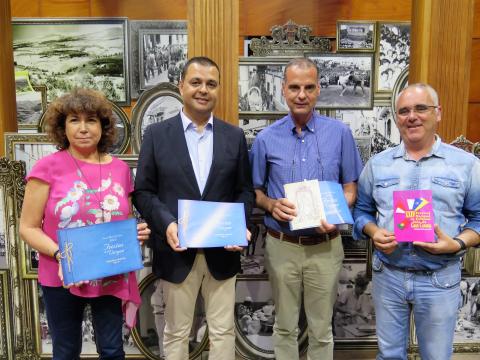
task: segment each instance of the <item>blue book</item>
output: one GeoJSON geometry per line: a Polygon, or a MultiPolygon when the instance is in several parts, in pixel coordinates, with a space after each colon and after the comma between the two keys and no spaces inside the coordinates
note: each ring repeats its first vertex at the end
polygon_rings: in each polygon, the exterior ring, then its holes
{"type": "Polygon", "coordinates": [[[60,250],[62,255],[61,262],[64,280],[64,284],[70,284],[86,280],[94,280],[125,273],[143,268],[143,266],[137,234],[136,218],[92,225],[82,227],[62,229],[57,230],[57,236],[60,250]]]}
{"type": "Polygon", "coordinates": [[[179,216],[178,227],[178,234],[180,247],[194,248],[223,247],[228,245],[247,246],[245,212],[243,203],[210,202],[206,201],[186,200],[180,199],[178,202],[178,212],[179,216]]]}
{"type": "Polygon", "coordinates": [[[343,188],[341,184],[329,181],[318,181],[317,179],[286,184],[284,186],[286,198],[290,200],[295,206],[297,211],[297,215],[289,224],[291,230],[297,230],[318,227],[323,219],[330,224],[353,224],[353,219],[343,192],[343,188]]]}

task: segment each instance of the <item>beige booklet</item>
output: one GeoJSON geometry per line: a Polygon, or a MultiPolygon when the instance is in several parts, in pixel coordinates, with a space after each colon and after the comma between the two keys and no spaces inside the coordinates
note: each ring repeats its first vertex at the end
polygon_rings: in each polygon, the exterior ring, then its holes
{"type": "Polygon", "coordinates": [[[284,186],[286,198],[292,202],[295,206],[297,211],[297,215],[294,219],[290,221],[290,229],[295,230],[318,227],[321,223],[321,219],[325,219],[325,214],[323,208],[323,204],[320,192],[320,189],[318,180],[310,180],[306,181],[285,184],[284,186]]]}
{"type": "Polygon", "coordinates": [[[293,202],[297,210],[297,215],[294,219],[290,221],[290,229],[295,230],[318,227],[321,223],[321,219],[330,224],[353,224],[352,216],[345,198],[342,185],[338,183],[329,181],[319,181],[315,179],[306,181],[286,184],[284,186],[286,198],[293,202]]]}

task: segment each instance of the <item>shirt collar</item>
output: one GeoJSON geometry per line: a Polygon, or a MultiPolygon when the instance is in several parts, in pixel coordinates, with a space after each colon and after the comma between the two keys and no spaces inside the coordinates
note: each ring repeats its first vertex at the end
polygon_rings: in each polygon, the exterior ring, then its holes
{"type": "MultiPolygon", "coordinates": [[[[307,130],[310,132],[314,133],[315,131],[315,119],[317,115],[315,111],[312,111],[312,115],[308,121],[302,129],[303,130],[307,130]]],[[[296,134],[296,126],[291,113],[289,113],[289,122],[288,122],[290,130],[292,131],[292,133],[296,134]]]]}
{"type": "MultiPolygon", "coordinates": [[[[430,152],[424,157],[436,156],[441,158],[445,158],[445,155],[443,150],[440,146],[442,142],[440,137],[437,135],[435,135],[435,141],[430,152]]],[[[408,160],[408,155],[405,148],[404,142],[401,142],[394,153],[393,154],[393,158],[398,158],[403,157],[408,160]]]]}
{"type": "MultiPolygon", "coordinates": [[[[195,123],[183,112],[183,107],[180,113],[184,132],[186,132],[189,128],[194,129],[197,127],[195,123]]],[[[211,113],[208,121],[205,127],[206,131],[208,129],[213,129],[213,116],[211,113]]]]}

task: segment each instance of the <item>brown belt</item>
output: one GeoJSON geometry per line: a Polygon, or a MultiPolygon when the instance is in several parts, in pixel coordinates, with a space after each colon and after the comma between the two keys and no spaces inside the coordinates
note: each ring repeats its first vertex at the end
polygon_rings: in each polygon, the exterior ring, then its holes
{"type": "Polygon", "coordinates": [[[278,232],[268,228],[267,233],[271,236],[280,240],[301,245],[316,245],[329,240],[336,238],[340,234],[337,228],[330,233],[326,233],[306,236],[293,236],[278,232]]]}

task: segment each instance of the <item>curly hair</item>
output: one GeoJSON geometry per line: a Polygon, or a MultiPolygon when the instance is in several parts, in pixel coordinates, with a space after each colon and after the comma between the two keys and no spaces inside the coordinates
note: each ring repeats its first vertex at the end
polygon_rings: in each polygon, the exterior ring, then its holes
{"type": "Polygon", "coordinates": [[[52,102],[48,107],[45,116],[46,131],[59,150],[64,150],[68,148],[70,144],[65,131],[66,118],[70,114],[94,114],[100,119],[101,127],[101,137],[97,146],[98,151],[105,154],[112,146],[115,142],[116,136],[115,121],[112,110],[112,105],[103,93],[91,89],[81,88],[76,88],[70,92],[61,96],[52,102]]]}

